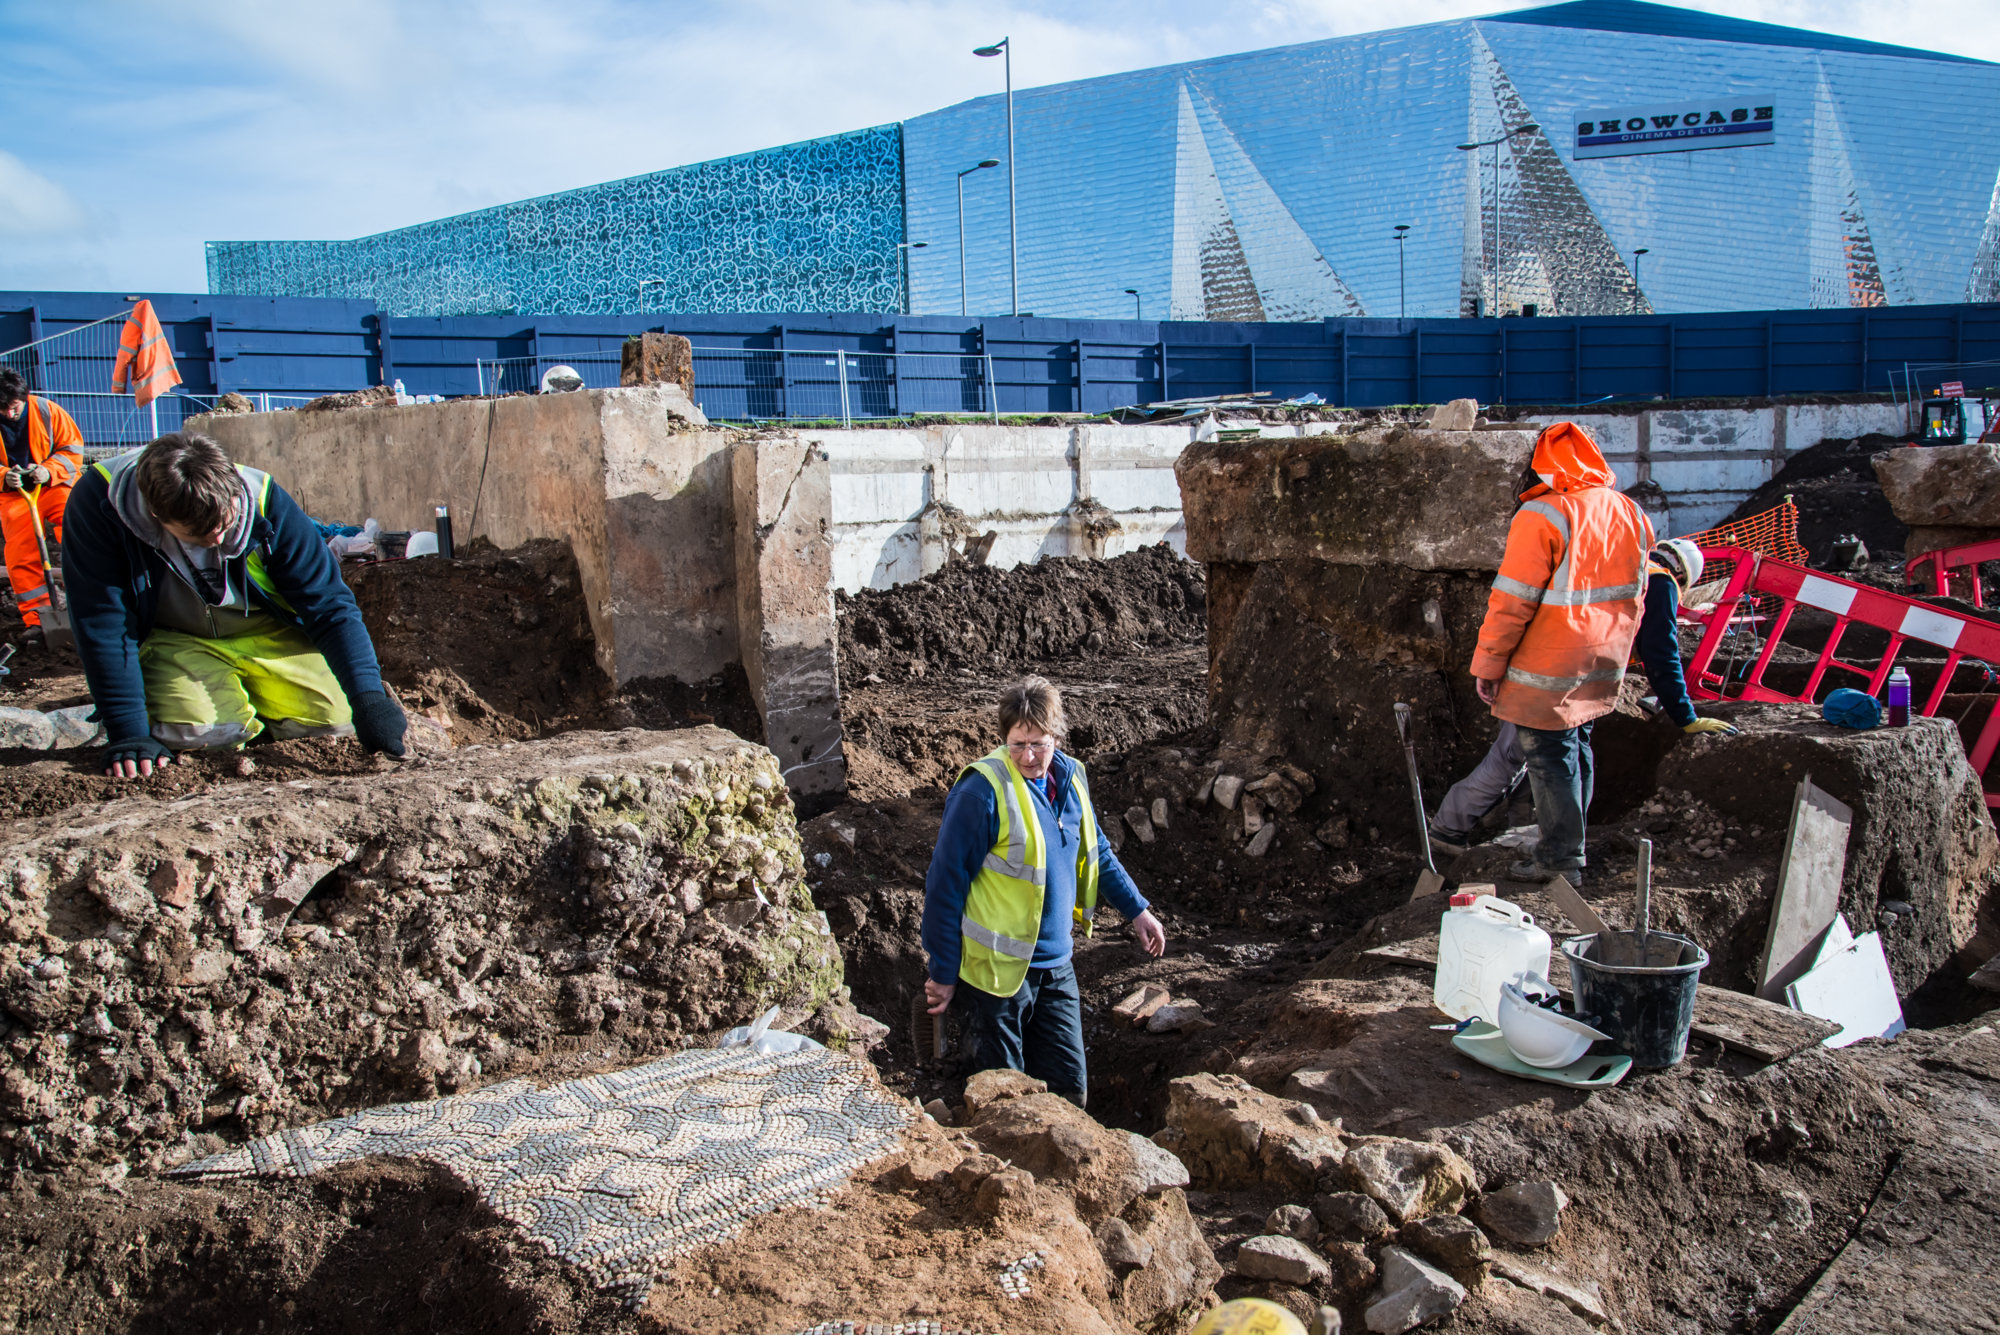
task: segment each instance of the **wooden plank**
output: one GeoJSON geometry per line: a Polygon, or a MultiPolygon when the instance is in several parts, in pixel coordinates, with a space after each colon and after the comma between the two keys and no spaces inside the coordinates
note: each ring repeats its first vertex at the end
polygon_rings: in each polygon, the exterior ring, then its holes
{"type": "Polygon", "coordinates": [[[1610,929],[1605,924],[1564,877],[1558,876],[1548,884],[1547,893],[1561,911],[1586,934],[1603,933],[1610,929]]]}
{"type": "Polygon", "coordinates": [[[1816,1045],[1840,1030],[1837,1024],[1744,993],[1703,985],[1697,987],[1693,1033],[1768,1063],[1780,1061],[1816,1045]]]}
{"type": "Polygon", "coordinates": [[[1783,1002],[1786,986],[1808,970],[1819,942],[1836,914],[1853,814],[1852,809],[1812,785],[1809,776],[1798,785],[1758,978],[1757,994],[1768,1001],[1783,1002]]]}

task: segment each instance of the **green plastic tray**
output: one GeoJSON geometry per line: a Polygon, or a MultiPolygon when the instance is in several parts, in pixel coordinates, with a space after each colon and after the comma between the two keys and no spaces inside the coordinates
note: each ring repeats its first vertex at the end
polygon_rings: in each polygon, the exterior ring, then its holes
{"type": "Polygon", "coordinates": [[[1498,1027],[1476,1019],[1468,1027],[1452,1038],[1452,1046],[1465,1055],[1494,1070],[1531,1080],[1582,1089],[1604,1088],[1618,1084],[1632,1067],[1630,1056],[1585,1056],[1567,1066],[1558,1068],[1536,1068],[1521,1061],[1506,1043],[1498,1027]]]}

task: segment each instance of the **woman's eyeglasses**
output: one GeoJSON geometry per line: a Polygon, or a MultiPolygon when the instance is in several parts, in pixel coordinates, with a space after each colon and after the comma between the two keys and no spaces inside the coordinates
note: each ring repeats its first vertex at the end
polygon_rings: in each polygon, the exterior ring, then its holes
{"type": "Polygon", "coordinates": [[[1042,755],[1050,755],[1056,747],[1053,742],[1038,743],[1020,742],[1008,742],[1005,747],[1013,756],[1042,755]]]}

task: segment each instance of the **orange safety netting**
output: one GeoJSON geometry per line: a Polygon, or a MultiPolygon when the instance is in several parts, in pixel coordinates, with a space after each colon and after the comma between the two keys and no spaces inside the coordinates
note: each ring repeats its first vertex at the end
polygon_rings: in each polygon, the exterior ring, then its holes
{"type": "MultiPolygon", "coordinates": [[[[1714,528],[1684,535],[1686,539],[1704,548],[1726,546],[1744,548],[1775,559],[1798,565],[1807,565],[1808,554],[1798,539],[1798,510],[1789,495],[1780,505],[1744,518],[1726,522],[1714,528]]],[[[1704,571],[1703,583],[1730,577],[1732,563],[1717,562],[1712,568],[1704,571]]],[[[1766,615],[1774,613],[1783,600],[1773,597],[1756,598],[1757,612],[1766,615]]]]}

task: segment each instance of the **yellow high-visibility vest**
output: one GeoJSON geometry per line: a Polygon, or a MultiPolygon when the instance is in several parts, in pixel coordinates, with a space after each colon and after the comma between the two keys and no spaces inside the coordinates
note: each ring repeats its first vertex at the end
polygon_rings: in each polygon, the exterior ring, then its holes
{"type": "MultiPolygon", "coordinates": [[[[961,980],[989,994],[1009,998],[1021,988],[1036,949],[1047,879],[1048,852],[1028,784],[1002,746],[962,770],[960,777],[977,772],[993,789],[997,798],[998,828],[995,843],[973,881],[962,920],[961,980]]],[[[1081,837],[1079,845],[1075,917],[1089,936],[1098,893],[1098,829],[1083,764],[1071,759],[1072,773],[1081,803],[1081,837]]]]}

